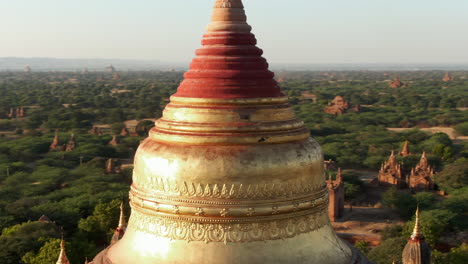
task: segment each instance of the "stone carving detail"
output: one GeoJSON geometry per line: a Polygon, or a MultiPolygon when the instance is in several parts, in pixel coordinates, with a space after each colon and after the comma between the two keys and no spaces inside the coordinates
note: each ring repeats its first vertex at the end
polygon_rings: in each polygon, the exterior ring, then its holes
{"type": "Polygon", "coordinates": [[[323,188],[323,184],[313,184],[310,180],[308,181],[301,179],[279,184],[271,183],[249,185],[237,184],[212,184],[190,183],[184,182],[180,183],[170,181],[166,179],[156,178],[152,178],[143,180],[136,174],[134,174],[134,182],[147,183],[143,185],[144,189],[151,190],[152,193],[157,194],[169,195],[185,197],[215,198],[224,199],[237,199],[274,198],[288,196],[292,196],[304,194],[308,194],[323,188]]]}
{"type": "Polygon", "coordinates": [[[312,214],[264,222],[223,224],[211,223],[199,223],[174,219],[168,219],[160,217],[149,216],[136,210],[132,212],[131,220],[129,224],[129,228],[161,237],[165,237],[174,240],[197,241],[202,241],[206,243],[213,242],[232,242],[236,243],[284,239],[294,237],[300,234],[315,231],[326,225],[329,225],[329,219],[325,211],[326,207],[312,214]]]}
{"type": "Polygon", "coordinates": [[[255,209],[253,208],[248,208],[247,210],[247,214],[245,215],[249,216],[253,216],[255,213],[255,209]]]}
{"type": "Polygon", "coordinates": [[[203,208],[198,207],[196,210],[196,211],[195,215],[198,216],[204,216],[205,213],[204,212],[203,208]]]}

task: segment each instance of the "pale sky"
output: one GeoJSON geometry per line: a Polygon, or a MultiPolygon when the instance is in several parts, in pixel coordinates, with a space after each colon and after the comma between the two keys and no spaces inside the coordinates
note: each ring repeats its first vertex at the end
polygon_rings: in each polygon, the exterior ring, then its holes
{"type": "MultiPolygon", "coordinates": [[[[249,23],[253,26],[253,32],[259,41],[259,47],[265,50],[265,58],[274,63],[468,63],[468,0],[244,0],[249,23]]],[[[0,0],[0,57],[106,58],[117,59],[137,59],[160,60],[170,62],[189,62],[199,44],[209,19],[214,0],[0,0]]]]}

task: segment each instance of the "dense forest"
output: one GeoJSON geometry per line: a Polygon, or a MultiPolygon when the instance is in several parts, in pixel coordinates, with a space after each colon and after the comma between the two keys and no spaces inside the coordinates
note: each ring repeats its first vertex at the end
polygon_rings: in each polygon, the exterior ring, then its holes
{"type": "MultiPolygon", "coordinates": [[[[184,76],[179,72],[120,72],[116,74],[100,72],[72,73],[57,72],[45,73],[24,73],[0,72],[0,262],[7,264],[37,264],[54,263],[57,258],[62,231],[68,246],[67,252],[72,263],[82,263],[107,246],[118,221],[119,207],[122,200],[126,201],[131,180],[131,167],[110,173],[105,171],[107,159],[132,160],[135,151],[151,126],[147,119],[157,119],[184,76]],[[59,145],[67,144],[73,134],[77,145],[72,150],[50,149],[54,136],[58,135],[59,145]],[[119,134],[129,119],[137,122],[133,135],[119,134]],[[96,124],[110,128],[102,134],[90,133],[96,124]],[[120,144],[108,144],[115,134],[120,144]],[[38,220],[45,215],[50,221],[38,220]],[[18,114],[21,108],[25,114],[18,114]]],[[[426,150],[430,162],[436,171],[435,180],[439,190],[446,192],[445,196],[432,192],[409,193],[391,188],[385,191],[379,203],[396,211],[406,223],[382,230],[382,245],[372,248],[363,242],[355,245],[379,264],[391,263],[392,257],[397,260],[414,224],[412,217],[418,203],[423,212],[423,231],[433,250],[434,263],[466,263],[468,256],[468,241],[466,220],[468,209],[468,92],[468,71],[451,72],[454,80],[442,82],[445,72],[437,71],[382,72],[364,71],[342,71],[338,72],[278,72],[277,77],[284,93],[288,96],[297,114],[311,131],[311,135],[321,144],[326,160],[331,159],[345,171],[346,202],[359,204],[368,186],[359,178],[362,171],[377,171],[393,149],[399,151],[405,141],[409,141],[412,155],[398,158],[406,171],[418,162],[422,152],[426,150]],[[338,94],[358,110],[337,115],[327,113],[323,110],[338,94]],[[429,133],[424,128],[441,127],[450,129],[453,133],[429,133]],[[390,89],[390,83],[397,74],[404,86],[390,89]],[[405,128],[398,132],[387,128],[405,128]]],[[[130,210],[126,204],[127,216],[130,210]]]]}

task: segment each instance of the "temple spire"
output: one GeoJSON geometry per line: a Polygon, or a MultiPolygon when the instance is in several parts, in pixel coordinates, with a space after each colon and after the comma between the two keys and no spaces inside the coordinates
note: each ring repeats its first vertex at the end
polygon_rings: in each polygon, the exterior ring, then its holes
{"type": "Polygon", "coordinates": [[[58,129],[56,129],[55,132],[54,138],[50,146],[49,147],[50,150],[54,150],[55,149],[59,146],[59,142],[58,129]]]}
{"type": "Polygon", "coordinates": [[[251,32],[251,27],[247,22],[247,18],[241,0],[216,0],[210,22],[207,27],[207,31],[202,40],[202,47],[195,52],[197,56],[193,59],[189,69],[184,76],[184,80],[180,85],[172,99],[185,98],[237,99],[244,98],[276,98],[284,96],[281,92],[272,72],[268,70],[268,62],[262,57],[263,51],[256,46],[257,40],[251,32]]]}
{"type": "Polygon", "coordinates": [[[401,152],[400,153],[401,156],[407,156],[411,154],[409,148],[409,142],[410,141],[406,140],[403,147],[401,152]]]}
{"type": "Polygon", "coordinates": [[[70,264],[70,263],[67,257],[65,249],[65,242],[63,238],[63,236],[60,243],[60,248],[61,248],[58,259],[56,263],[57,264],[70,264]]]}
{"type": "Polygon", "coordinates": [[[124,236],[126,229],[126,223],[124,211],[124,203],[122,202],[120,206],[120,213],[119,222],[117,227],[111,240],[111,245],[115,244],[116,243],[124,236]]]}
{"type": "Polygon", "coordinates": [[[411,237],[411,239],[418,239],[422,237],[422,235],[420,229],[420,213],[419,206],[418,206],[416,211],[415,224],[411,237]]]}
{"type": "Polygon", "coordinates": [[[121,202],[120,209],[120,214],[118,227],[121,228],[125,228],[126,226],[126,222],[124,212],[124,204],[125,203],[121,202]]]}
{"type": "Polygon", "coordinates": [[[430,264],[431,256],[431,249],[425,241],[420,229],[420,212],[419,205],[416,211],[415,226],[413,232],[404,249],[402,255],[402,264],[430,264]]]}

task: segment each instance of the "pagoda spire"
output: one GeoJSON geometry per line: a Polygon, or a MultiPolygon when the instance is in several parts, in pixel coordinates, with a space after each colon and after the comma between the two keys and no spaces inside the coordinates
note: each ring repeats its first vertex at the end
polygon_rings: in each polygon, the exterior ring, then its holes
{"type": "Polygon", "coordinates": [[[122,228],[122,229],[126,227],[126,222],[124,212],[124,204],[122,200],[120,207],[120,214],[118,228],[122,228]]]}
{"type": "Polygon", "coordinates": [[[52,142],[50,146],[49,147],[50,150],[53,150],[58,148],[59,144],[59,142],[58,129],[55,129],[55,134],[52,142]]]}
{"type": "Polygon", "coordinates": [[[70,264],[70,263],[67,257],[65,249],[65,242],[63,238],[63,236],[60,243],[60,251],[58,259],[56,263],[57,264],[70,264]]]}
{"type": "Polygon", "coordinates": [[[418,206],[416,211],[415,218],[415,225],[412,234],[405,247],[403,251],[402,258],[402,264],[430,264],[431,254],[431,249],[425,241],[423,234],[421,233],[420,224],[420,211],[418,206]]]}
{"type": "Polygon", "coordinates": [[[245,98],[278,97],[283,96],[272,72],[268,70],[268,62],[262,57],[263,51],[256,46],[256,38],[251,32],[251,27],[247,22],[247,18],[241,0],[217,0],[214,6],[211,21],[207,27],[207,31],[202,40],[202,47],[196,51],[196,56],[191,63],[189,71],[184,74],[185,78],[174,97],[193,98],[220,98],[224,99],[245,98]]]}
{"type": "Polygon", "coordinates": [[[400,153],[401,156],[407,156],[411,154],[409,148],[409,142],[410,141],[406,140],[402,149],[400,153]]]}
{"type": "Polygon", "coordinates": [[[422,235],[420,229],[420,212],[419,207],[418,205],[415,215],[415,224],[411,237],[412,240],[422,238],[422,235]]]}
{"type": "Polygon", "coordinates": [[[125,216],[124,211],[124,204],[122,200],[120,207],[120,213],[119,222],[117,227],[111,240],[111,245],[112,245],[119,241],[124,235],[127,227],[126,224],[125,216]]]}
{"type": "Polygon", "coordinates": [[[421,168],[425,168],[428,167],[429,164],[427,156],[425,151],[424,150],[421,156],[421,158],[419,164],[419,165],[421,168]]]}

